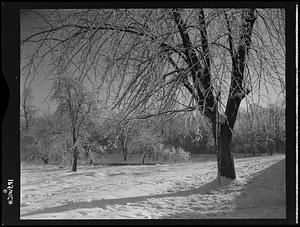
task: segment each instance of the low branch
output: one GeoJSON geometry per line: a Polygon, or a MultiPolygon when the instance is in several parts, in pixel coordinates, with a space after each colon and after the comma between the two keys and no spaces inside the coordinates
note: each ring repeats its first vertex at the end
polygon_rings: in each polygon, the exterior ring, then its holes
{"type": "Polygon", "coordinates": [[[43,31],[33,34],[26,38],[21,41],[21,44],[23,44],[28,41],[34,37],[47,33],[50,33],[61,29],[67,27],[71,25],[63,25],[59,27],[58,27],[43,31]]]}
{"type": "Polygon", "coordinates": [[[197,107],[188,107],[188,108],[176,110],[170,110],[162,112],[155,114],[140,115],[138,116],[133,117],[130,119],[145,119],[153,117],[156,117],[161,115],[172,114],[182,112],[188,112],[193,111],[197,109],[197,107]]]}

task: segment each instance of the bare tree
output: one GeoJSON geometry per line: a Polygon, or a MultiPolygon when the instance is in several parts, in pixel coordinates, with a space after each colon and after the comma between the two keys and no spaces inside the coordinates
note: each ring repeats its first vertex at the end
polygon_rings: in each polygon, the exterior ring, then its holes
{"type": "Polygon", "coordinates": [[[285,123],[283,111],[285,109],[282,107],[280,107],[274,104],[271,104],[267,106],[269,107],[263,109],[263,116],[260,118],[264,120],[263,121],[262,124],[267,144],[267,151],[268,155],[273,155],[274,151],[279,152],[279,148],[281,144],[285,141],[285,126],[284,128],[285,123]]]}
{"type": "Polygon", "coordinates": [[[123,155],[124,161],[127,161],[127,157],[128,149],[127,145],[128,143],[128,132],[129,128],[127,127],[124,128],[124,130],[123,128],[119,138],[122,148],[123,155]]]}
{"type": "Polygon", "coordinates": [[[152,129],[144,125],[144,127],[139,127],[138,132],[137,130],[136,136],[132,139],[131,143],[135,144],[135,146],[136,146],[143,150],[142,163],[143,164],[145,163],[145,159],[147,154],[154,153],[160,151],[162,146],[161,139],[159,136],[159,134],[152,129]]]}
{"type": "Polygon", "coordinates": [[[210,123],[214,138],[219,133],[220,154],[218,163],[220,175],[232,179],[236,178],[235,170],[231,150],[232,135],[240,104],[247,95],[263,92],[262,83],[267,89],[269,82],[274,87],[278,86],[284,88],[283,80],[285,51],[284,38],[284,11],[280,9],[198,9],[95,9],[72,10],[32,11],[39,16],[42,29],[24,38],[21,43],[35,46],[23,66],[23,73],[28,76],[32,75],[37,67],[46,59],[51,60],[54,66],[52,70],[59,74],[69,69],[73,69],[83,78],[100,82],[101,86],[105,85],[106,97],[110,98],[113,108],[119,108],[124,114],[124,118],[137,118],[162,115],[173,116],[176,112],[187,111],[198,111],[207,118],[210,123]],[[220,94],[220,104],[217,108],[217,94],[220,94]],[[220,133],[215,132],[219,127],[220,133]]]}
{"type": "Polygon", "coordinates": [[[67,128],[68,122],[70,126],[70,133],[72,138],[73,162],[72,167],[72,171],[77,171],[77,161],[79,153],[80,143],[80,136],[85,123],[91,113],[95,107],[95,95],[87,90],[83,83],[77,78],[67,77],[60,77],[57,81],[54,88],[54,92],[51,98],[59,104],[58,109],[64,116],[64,113],[69,121],[65,123],[67,128]]]}
{"type": "Polygon", "coordinates": [[[120,143],[124,161],[127,161],[128,148],[128,144],[131,138],[132,134],[132,121],[123,121],[122,113],[115,113],[111,112],[109,116],[110,123],[109,128],[107,131],[108,136],[110,134],[113,138],[114,136],[114,142],[115,144],[118,140],[120,143]]]}
{"type": "Polygon", "coordinates": [[[32,103],[33,99],[32,89],[30,87],[26,87],[24,86],[21,98],[21,104],[20,116],[23,117],[25,126],[24,127],[25,131],[28,132],[30,128],[30,124],[32,119],[35,112],[35,109],[32,103]]]}

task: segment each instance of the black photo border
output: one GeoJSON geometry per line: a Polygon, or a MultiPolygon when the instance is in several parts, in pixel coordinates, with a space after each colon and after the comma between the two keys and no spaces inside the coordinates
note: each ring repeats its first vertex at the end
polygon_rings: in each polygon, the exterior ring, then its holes
{"type": "Polygon", "coordinates": [[[2,104],[5,110],[1,112],[2,126],[2,225],[90,225],[107,224],[111,225],[122,224],[138,225],[157,224],[175,225],[182,224],[205,224],[209,225],[224,224],[238,225],[242,224],[271,224],[275,225],[284,224],[295,224],[296,218],[296,135],[296,63],[295,59],[296,49],[295,24],[296,8],[296,2],[224,2],[203,2],[199,1],[187,2],[131,1],[104,1],[100,2],[2,2],[2,69],[1,84],[6,94],[5,98],[2,97],[2,104]],[[65,8],[168,8],[172,7],[187,8],[208,7],[215,8],[219,7],[234,8],[244,8],[248,7],[265,8],[285,8],[286,12],[286,120],[286,209],[286,219],[191,219],[157,220],[100,220],[96,219],[84,220],[20,220],[20,138],[19,127],[20,123],[19,118],[20,108],[19,104],[20,94],[20,9],[65,8]],[[8,179],[13,179],[13,205],[8,205],[7,200],[7,195],[3,191],[7,186],[8,179]]]}

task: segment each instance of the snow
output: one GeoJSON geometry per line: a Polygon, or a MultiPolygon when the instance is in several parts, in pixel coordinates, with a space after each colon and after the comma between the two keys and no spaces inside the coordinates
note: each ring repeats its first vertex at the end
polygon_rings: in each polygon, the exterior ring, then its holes
{"type": "Polygon", "coordinates": [[[79,166],[76,173],[69,171],[69,166],[59,170],[58,166],[21,165],[21,219],[135,219],[204,218],[285,218],[285,155],[279,155],[239,159],[234,160],[238,178],[234,180],[227,179],[222,177],[220,186],[216,178],[217,173],[215,160],[203,163],[189,163],[137,166],[79,166]]]}

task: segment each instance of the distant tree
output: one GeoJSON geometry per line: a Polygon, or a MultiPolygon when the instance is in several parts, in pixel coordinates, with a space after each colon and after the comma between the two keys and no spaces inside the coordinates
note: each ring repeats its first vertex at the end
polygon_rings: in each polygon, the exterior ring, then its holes
{"type": "Polygon", "coordinates": [[[285,144],[286,133],[285,130],[285,107],[283,106],[275,106],[274,109],[274,115],[273,119],[274,125],[274,133],[273,135],[275,143],[275,149],[276,153],[284,152],[285,148],[284,144],[285,144]]]}
{"type": "Polygon", "coordinates": [[[131,130],[130,148],[136,150],[141,150],[143,154],[142,158],[142,162],[144,165],[145,161],[146,155],[152,153],[160,152],[163,145],[163,139],[162,139],[158,130],[154,128],[151,128],[151,124],[149,122],[145,121],[136,122],[131,130]]]}
{"type": "Polygon", "coordinates": [[[33,104],[32,105],[33,99],[32,89],[33,88],[24,86],[23,89],[22,95],[21,96],[20,111],[20,115],[24,120],[24,124],[25,124],[23,129],[27,132],[30,130],[31,122],[35,112],[36,112],[36,110],[33,104]]]}
{"type": "Polygon", "coordinates": [[[20,156],[21,162],[24,161],[24,162],[31,161],[35,161],[37,160],[39,155],[39,151],[37,146],[36,141],[34,137],[31,133],[26,132],[25,130],[21,130],[20,133],[20,156]]]}
{"type": "Polygon", "coordinates": [[[115,113],[111,112],[109,117],[110,121],[109,129],[107,130],[109,135],[114,138],[114,143],[115,143],[119,142],[124,161],[127,161],[128,149],[128,144],[133,136],[135,136],[135,134],[133,130],[133,121],[123,121],[123,117],[121,113],[115,113]]]}
{"type": "Polygon", "coordinates": [[[121,144],[123,156],[124,161],[127,161],[128,146],[127,146],[129,137],[128,139],[129,128],[127,125],[127,127],[125,126],[122,130],[119,136],[119,140],[121,144]]]}
{"type": "Polygon", "coordinates": [[[94,93],[88,90],[86,86],[77,78],[64,76],[66,77],[59,77],[54,86],[54,91],[52,95],[52,99],[58,103],[58,110],[62,116],[65,116],[67,120],[66,127],[68,127],[69,133],[71,135],[72,147],[73,158],[72,171],[77,171],[77,162],[79,154],[79,150],[81,147],[80,141],[83,127],[87,121],[89,116],[96,108],[95,103],[96,101],[94,93]]]}
{"type": "Polygon", "coordinates": [[[234,144],[236,152],[244,152],[244,154],[248,153],[252,153],[253,157],[257,153],[263,153],[265,152],[269,155],[273,155],[273,152],[279,153],[279,151],[284,151],[285,135],[285,109],[284,104],[279,105],[277,104],[270,104],[264,107],[256,105],[251,107],[251,104],[247,110],[241,110],[238,117],[236,129],[234,135],[234,144]]]}
{"type": "Polygon", "coordinates": [[[277,105],[271,104],[266,108],[264,108],[263,112],[264,116],[261,118],[265,120],[262,123],[264,134],[265,134],[267,149],[268,154],[272,156],[275,151],[278,153],[280,148],[280,144],[282,144],[285,139],[285,118],[284,107],[281,107],[277,105]]]}
{"type": "Polygon", "coordinates": [[[33,104],[33,95],[31,87],[27,86],[23,86],[21,90],[22,91],[20,99],[20,149],[21,161],[35,161],[37,158],[38,151],[36,141],[32,133],[32,129],[34,125],[35,115],[36,111],[37,111],[34,105],[33,104]]]}

